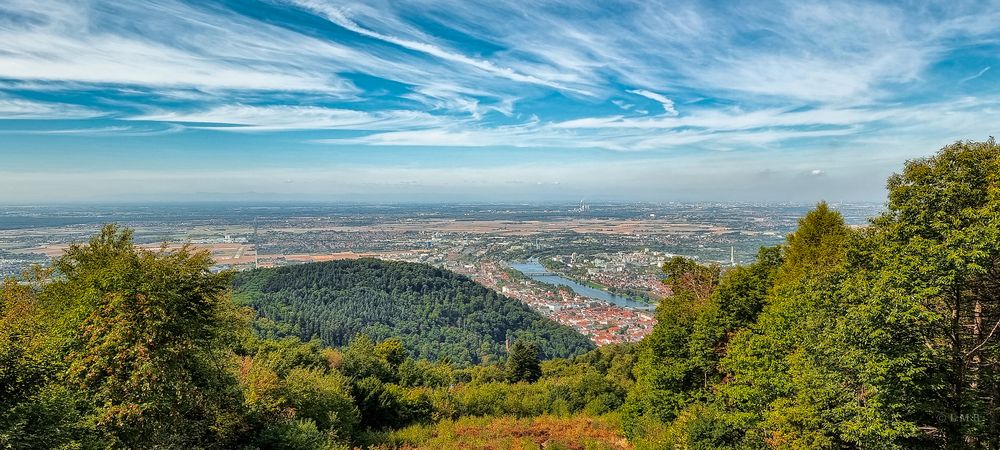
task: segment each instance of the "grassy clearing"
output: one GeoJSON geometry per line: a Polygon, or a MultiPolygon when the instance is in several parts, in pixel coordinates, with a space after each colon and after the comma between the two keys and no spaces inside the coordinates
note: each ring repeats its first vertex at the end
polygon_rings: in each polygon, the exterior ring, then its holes
{"type": "Polygon", "coordinates": [[[399,449],[403,450],[424,449],[465,449],[520,450],[542,449],[551,450],[632,450],[631,446],[621,434],[617,423],[606,418],[581,416],[568,418],[551,416],[543,416],[532,418],[494,417],[464,417],[454,421],[449,420],[427,425],[415,425],[377,437],[380,444],[370,447],[374,450],[399,449]]]}

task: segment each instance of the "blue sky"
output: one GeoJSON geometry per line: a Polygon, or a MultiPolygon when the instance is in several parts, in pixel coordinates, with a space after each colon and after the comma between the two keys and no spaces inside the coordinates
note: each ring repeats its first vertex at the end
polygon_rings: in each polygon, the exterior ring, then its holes
{"type": "Polygon", "coordinates": [[[924,156],[958,139],[984,139],[1000,129],[1000,4],[996,2],[731,2],[371,1],[293,0],[171,1],[6,0],[0,4],[0,203],[114,200],[289,199],[351,201],[733,200],[742,201],[882,200],[885,177],[909,158],[924,156]]]}

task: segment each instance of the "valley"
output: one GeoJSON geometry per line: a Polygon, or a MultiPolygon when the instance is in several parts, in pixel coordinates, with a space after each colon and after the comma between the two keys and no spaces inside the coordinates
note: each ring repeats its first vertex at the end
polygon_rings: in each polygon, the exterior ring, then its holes
{"type": "MultiPolygon", "coordinates": [[[[751,262],[758,247],[780,243],[809,205],[720,203],[480,204],[368,204],[304,203],[299,204],[197,203],[191,204],[44,206],[13,206],[0,213],[0,275],[14,275],[32,264],[46,264],[74,242],[81,242],[97,230],[102,222],[114,222],[134,228],[139,245],[156,249],[165,242],[174,247],[187,243],[211,252],[217,270],[241,271],[318,262],[367,258],[422,263],[460,273],[489,288],[523,302],[542,314],[582,333],[599,345],[640,341],[656,324],[650,306],[668,294],[660,266],[673,255],[726,266],[751,262]],[[525,276],[511,267],[535,259],[563,279],[525,276]],[[559,289],[558,284],[586,284],[574,289],[559,289]],[[643,304],[622,307],[635,299],[643,304]],[[612,297],[628,296],[621,301],[608,301],[612,297]]],[[[849,224],[861,224],[881,209],[878,204],[838,204],[849,224]]]]}

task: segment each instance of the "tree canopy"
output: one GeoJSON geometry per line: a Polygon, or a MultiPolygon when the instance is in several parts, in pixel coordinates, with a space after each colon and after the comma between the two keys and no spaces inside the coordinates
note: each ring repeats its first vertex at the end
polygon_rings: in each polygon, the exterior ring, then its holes
{"type": "Polygon", "coordinates": [[[374,340],[397,339],[416,358],[443,359],[462,364],[502,361],[505,357],[505,342],[523,339],[538,343],[543,358],[568,357],[583,353],[593,348],[593,344],[584,336],[572,329],[546,318],[523,303],[488,289],[463,276],[427,265],[369,259],[336,261],[245,272],[237,275],[234,283],[237,299],[255,309],[270,322],[258,328],[269,327],[276,336],[297,336],[306,340],[316,337],[329,346],[344,346],[357,335],[364,334],[374,340]]]}
{"type": "Polygon", "coordinates": [[[533,343],[518,340],[511,346],[506,367],[506,372],[508,381],[513,382],[526,382],[530,383],[538,380],[542,374],[539,358],[539,354],[537,346],[533,343]]]}
{"type": "MultiPolygon", "coordinates": [[[[801,219],[798,227],[778,249],[763,249],[754,265],[727,271],[715,287],[707,276],[683,276],[678,279],[707,280],[689,285],[698,288],[661,304],[656,329],[642,344],[636,378],[625,411],[632,419],[629,431],[635,440],[685,448],[948,448],[1000,449],[997,363],[1000,350],[1000,147],[992,139],[985,142],[958,142],[929,157],[908,162],[902,172],[889,178],[887,210],[862,229],[853,230],[824,202],[801,219]]],[[[709,274],[711,270],[688,262],[667,266],[667,274],[709,274]]]]}

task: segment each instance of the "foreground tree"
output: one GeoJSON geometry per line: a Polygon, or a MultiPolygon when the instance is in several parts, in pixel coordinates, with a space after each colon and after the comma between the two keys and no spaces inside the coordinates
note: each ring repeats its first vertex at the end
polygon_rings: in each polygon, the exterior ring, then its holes
{"type": "Polygon", "coordinates": [[[86,245],[73,245],[54,265],[64,277],[48,290],[67,304],[69,332],[74,334],[66,360],[70,363],[66,375],[70,383],[88,396],[93,406],[92,419],[98,428],[105,430],[118,445],[135,448],[223,445],[230,406],[240,404],[237,385],[226,365],[232,355],[223,338],[235,321],[231,315],[227,294],[229,275],[210,273],[211,260],[208,252],[196,252],[187,247],[172,251],[152,251],[136,248],[132,240],[132,232],[109,225],[86,245]]]}
{"type": "Polygon", "coordinates": [[[539,357],[539,348],[533,343],[519,339],[511,346],[506,367],[506,373],[508,381],[513,383],[522,382],[535,382],[541,377],[542,373],[539,357]]]}
{"type": "Polygon", "coordinates": [[[836,436],[838,421],[835,404],[841,391],[835,382],[836,378],[825,357],[838,351],[833,343],[824,340],[825,333],[834,326],[841,311],[835,287],[840,279],[851,234],[841,215],[822,202],[801,219],[795,232],[791,233],[782,249],[782,262],[775,272],[763,309],[755,321],[735,335],[720,366],[728,381],[719,387],[722,400],[733,412],[730,418],[745,430],[744,442],[753,445],[766,445],[782,448],[830,448],[839,446],[836,436]]]}
{"type": "Polygon", "coordinates": [[[933,436],[939,436],[951,448],[1000,448],[1000,395],[998,391],[1000,355],[1000,209],[1000,147],[992,138],[985,142],[960,142],[944,148],[936,156],[907,162],[903,172],[890,178],[888,211],[873,222],[871,251],[867,253],[868,266],[881,271],[880,289],[896,293],[894,309],[904,305],[923,313],[922,319],[913,331],[928,350],[928,367],[934,374],[928,379],[934,387],[925,406],[934,413],[918,417],[921,428],[933,436]]]}
{"type": "Polygon", "coordinates": [[[657,324],[652,333],[643,340],[635,372],[636,384],[630,393],[626,409],[631,423],[641,416],[651,415],[658,420],[671,421],[681,409],[700,396],[700,389],[706,387],[708,381],[703,363],[692,344],[698,322],[712,308],[711,295],[717,285],[720,271],[718,266],[704,266],[689,258],[676,257],[664,264],[663,271],[667,276],[666,281],[674,294],[661,300],[657,308],[657,324]]]}
{"type": "MultiPolygon", "coordinates": [[[[762,248],[758,254],[758,261],[752,265],[731,269],[720,277],[720,267],[712,265],[703,265],[689,259],[677,257],[667,262],[663,269],[674,295],[662,300],[657,309],[657,323],[652,334],[643,341],[635,371],[636,383],[629,393],[625,409],[628,432],[635,435],[642,416],[664,422],[672,421],[691,405],[712,401],[712,386],[720,381],[719,360],[725,353],[732,333],[754,320],[761,311],[782,257],[780,248],[762,248]]],[[[687,414],[705,416],[704,411],[687,414]]]]}
{"type": "Polygon", "coordinates": [[[18,279],[7,278],[0,285],[0,448],[57,448],[72,443],[85,447],[98,446],[97,440],[88,438],[92,433],[91,427],[81,421],[80,397],[77,392],[61,384],[65,364],[62,358],[62,343],[52,335],[52,329],[59,325],[45,314],[46,308],[39,296],[37,286],[47,281],[50,271],[39,269],[18,279]]]}
{"type": "Polygon", "coordinates": [[[859,233],[846,228],[841,217],[822,204],[804,218],[783,249],[784,260],[776,274],[762,314],[748,327],[734,336],[719,367],[724,378],[712,388],[719,395],[684,412],[670,428],[671,442],[694,447],[844,448],[877,446],[885,448],[999,448],[997,374],[1000,309],[1000,148],[991,140],[983,143],[965,142],[946,147],[933,157],[908,162],[903,172],[890,178],[887,211],[859,233]]]}

